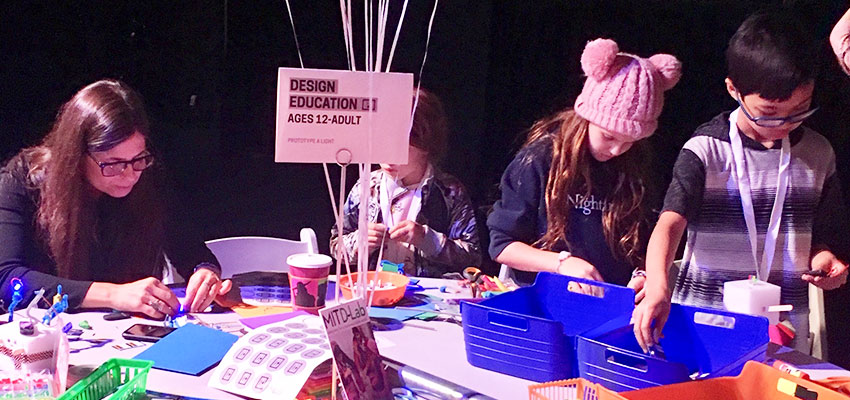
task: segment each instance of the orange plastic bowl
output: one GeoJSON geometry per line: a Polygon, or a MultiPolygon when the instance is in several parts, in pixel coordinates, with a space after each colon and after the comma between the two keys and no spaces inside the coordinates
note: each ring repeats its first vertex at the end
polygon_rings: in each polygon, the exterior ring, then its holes
{"type": "MultiPolygon", "coordinates": [[[[405,293],[406,288],[410,281],[408,277],[398,273],[382,271],[369,271],[367,277],[370,283],[376,280],[376,275],[382,287],[385,283],[390,283],[394,286],[391,288],[378,288],[373,295],[372,290],[368,290],[367,297],[372,295],[372,305],[377,306],[392,306],[402,299],[405,293]]],[[[340,288],[345,299],[352,299],[352,286],[357,285],[359,272],[355,272],[340,277],[340,288]]]]}

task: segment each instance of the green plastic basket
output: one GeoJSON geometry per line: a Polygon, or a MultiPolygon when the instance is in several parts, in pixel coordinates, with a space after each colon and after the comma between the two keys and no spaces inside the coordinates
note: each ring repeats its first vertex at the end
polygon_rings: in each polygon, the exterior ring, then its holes
{"type": "Polygon", "coordinates": [[[145,395],[147,375],[154,362],[149,361],[113,358],[104,363],[87,377],[76,383],[56,400],[99,400],[103,399],[118,400],[136,399],[145,395]]]}

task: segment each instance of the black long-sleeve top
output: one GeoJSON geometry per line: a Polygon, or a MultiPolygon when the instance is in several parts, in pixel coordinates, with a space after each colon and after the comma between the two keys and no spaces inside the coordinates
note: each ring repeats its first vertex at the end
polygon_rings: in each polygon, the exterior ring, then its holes
{"type": "MultiPolygon", "coordinates": [[[[145,271],[126,271],[109,259],[110,238],[99,230],[98,237],[90,251],[89,269],[92,281],[67,279],[58,277],[57,265],[50,255],[47,244],[39,230],[36,220],[40,188],[28,183],[27,173],[28,165],[25,161],[12,159],[0,172],[0,298],[8,308],[12,298],[11,279],[18,277],[24,282],[23,299],[17,309],[26,306],[32,298],[34,291],[44,287],[46,298],[52,297],[60,283],[69,300],[69,308],[78,308],[91,285],[94,281],[120,283],[126,283],[150,276],[161,278],[164,264],[152,265],[145,271]]],[[[187,279],[194,271],[194,267],[202,263],[211,263],[210,268],[215,270],[218,263],[215,257],[206,247],[201,239],[182,227],[174,216],[180,214],[174,206],[179,202],[170,202],[165,227],[164,254],[179,273],[187,279]]],[[[115,205],[122,200],[104,196],[98,201],[97,210],[99,218],[115,218],[115,205]]]]}

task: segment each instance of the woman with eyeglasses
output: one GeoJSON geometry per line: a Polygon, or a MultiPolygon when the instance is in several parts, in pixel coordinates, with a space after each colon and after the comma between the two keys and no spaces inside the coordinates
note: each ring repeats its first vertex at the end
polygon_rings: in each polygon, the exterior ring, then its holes
{"type": "Polygon", "coordinates": [[[181,308],[177,296],[161,281],[173,268],[189,280],[183,310],[193,312],[202,311],[214,300],[230,291],[231,281],[221,281],[216,259],[201,241],[181,240],[166,215],[166,208],[152,155],[148,148],[149,125],[140,97],[124,83],[113,80],[101,80],[83,88],[62,106],[53,127],[40,145],[23,149],[0,169],[0,298],[8,305],[14,293],[9,282],[18,277],[24,284],[22,305],[28,304],[36,290],[45,288],[45,298],[51,298],[60,283],[69,300],[69,308],[107,308],[144,314],[153,318],[176,314],[181,308]]]}

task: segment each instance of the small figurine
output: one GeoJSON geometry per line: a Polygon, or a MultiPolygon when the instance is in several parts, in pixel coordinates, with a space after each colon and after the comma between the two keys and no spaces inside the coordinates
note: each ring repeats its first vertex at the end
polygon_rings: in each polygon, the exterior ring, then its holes
{"type": "Polygon", "coordinates": [[[18,278],[12,278],[11,283],[13,291],[13,295],[12,300],[10,306],[8,310],[9,313],[8,322],[12,322],[14,315],[14,311],[17,306],[22,300],[22,296],[21,291],[23,287],[22,281],[18,278]]]}

